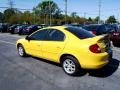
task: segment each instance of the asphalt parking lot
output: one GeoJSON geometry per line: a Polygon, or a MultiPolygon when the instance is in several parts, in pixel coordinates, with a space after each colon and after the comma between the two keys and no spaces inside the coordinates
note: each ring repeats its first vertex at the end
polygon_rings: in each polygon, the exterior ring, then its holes
{"type": "Polygon", "coordinates": [[[84,70],[83,74],[75,77],[72,77],[65,74],[60,66],[60,65],[54,63],[48,62],[43,61],[43,60],[32,57],[28,57],[24,58],[20,57],[17,53],[15,45],[17,39],[22,38],[25,36],[11,35],[7,33],[3,34],[0,33],[0,90],[120,90],[120,64],[119,66],[120,60],[120,48],[114,47],[113,48],[113,59],[111,59],[109,64],[102,69],[98,70],[84,70]]]}

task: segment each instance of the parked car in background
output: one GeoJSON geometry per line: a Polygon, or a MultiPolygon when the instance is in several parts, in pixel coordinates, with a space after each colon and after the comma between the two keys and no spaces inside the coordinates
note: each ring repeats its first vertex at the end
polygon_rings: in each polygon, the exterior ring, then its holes
{"type": "Polygon", "coordinates": [[[43,29],[44,27],[48,27],[48,25],[44,24],[40,24],[40,25],[43,29]]]}
{"type": "Polygon", "coordinates": [[[28,35],[38,30],[39,29],[44,28],[40,25],[31,25],[27,27],[22,30],[22,34],[27,34],[28,35]]]}
{"type": "Polygon", "coordinates": [[[120,25],[118,25],[118,28],[116,32],[115,32],[111,35],[111,39],[113,43],[114,46],[116,46],[120,47],[120,25]]]}
{"type": "Polygon", "coordinates": [[[0,26],[0,32],[3,32],[1,33],[6,32],[7,32],[7,30],[10,25],[11,24],[5,23],[1,23],[0,26]]]}
{"type": "Polygon", "coordinates": [[[30,26],[28,25],[22,25],[18,27],[17,30],[16,30],[19,35],[22,35],[23,34],[23,30],[27,28],[28,27],[30,26]]]}
{"type": "Polygon", "coordinates": [[[0,24],[0,33],[2,29],[2,24],[0,24]]]}
{"type": "Polygon", "coordinates": [[[118,32],[117,31],[119,28],[119,24],[111,24],[111,28],[113,28],[114,32],[118,32]]]}
{"type": "Polygon", "coordinates": [[[81,68],[88,69],[97,69],[101,68],[106,65],[109,61],[109,58],[112,54],[110,47],[106,44],[109,43],[109,39],[107,35],[96,36],[89,32],[85,30],[79,29],[81,28],[71,27],[61,26],[57,26],[55,27],[50,27],[38,30],[38,31],[29,35],[24,39],[21,39],[17,41],[16,45],[18,52],[18,54],[22,57],[23,57],[28,54],[34,56],[45,59],[55,62],[60,63],[64,71],[69,75],[76,75],[79,71],[80,73],[81,68]],[[75,43],[72,45],[70,44],[75,43]]]}
{"type": "Polygon", "coordinates": [[[18,26],[17,26],[14,31],[15,34],[18,34],[19,29],[22,25],[18,26]]]}
{"type": "Polygon", "coordinates": [[[82,28],[83,25],[77,23],[74,23],[70,24],[66,24],[66,26],[71,26],[75,27],[82,28]]]}
{"type": "Polygon", "coordinates": [[[15,29],[18,25],[19,27],[19,24],[15,24],[13,25],[8,28],[8,32],[12,34],[16,33],[15,32],[15,29]]]}
{"type": "Polygon", "coordinates": [[[91,25],[87,25],[83,26],[83,28],[91,32],[96,35],[100,35],[114,32],[113,30],[114,29],[109,26],[110,25],[100,24],[89,24],[91,25]]]}

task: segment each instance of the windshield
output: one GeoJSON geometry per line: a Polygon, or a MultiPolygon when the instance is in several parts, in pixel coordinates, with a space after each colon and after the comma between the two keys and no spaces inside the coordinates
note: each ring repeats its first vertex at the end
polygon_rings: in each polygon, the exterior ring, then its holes
{"type": "Polygon", "coordinates": [[[67,30],[73,34],[80,39],[84,39],[94,37],[95,35],[86,30],[75,27],[67,27],[66,30],[67,30]]]}

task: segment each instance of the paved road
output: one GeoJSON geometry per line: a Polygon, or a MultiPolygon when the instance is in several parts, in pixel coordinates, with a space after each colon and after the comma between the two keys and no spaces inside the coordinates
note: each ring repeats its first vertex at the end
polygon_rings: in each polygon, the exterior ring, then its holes
{"type": "Polygon", "coordinates": [[[113,58],[110,63],[110,64],[103,68],[103,69],[95,71],[85,70],[85,72],[83,74],[76,77],[72,77],[65,74],[59,65],[50,62],[46,62],[40,59],[29,57],[23,58],[18,56],[15,46],[15,41],[22,37],[19,37],[21,36],[6,34],[0,34],[0,90],[120,90],[120,68],[119,64],[120,60],[120,49],[114,47],[113,49],[114,53],[113,58]]]}

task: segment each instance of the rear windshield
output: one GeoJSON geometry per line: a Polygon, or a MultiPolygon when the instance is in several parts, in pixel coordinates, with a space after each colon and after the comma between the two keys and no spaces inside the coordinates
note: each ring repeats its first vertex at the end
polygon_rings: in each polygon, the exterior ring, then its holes
{"type": "Polygon", "coordinates": [[[67,27],[66,29],[70,32],[76,36],[80,39],[84,39],[94,37],[95,35],[86,30],[75,27],[67,27]]]}

